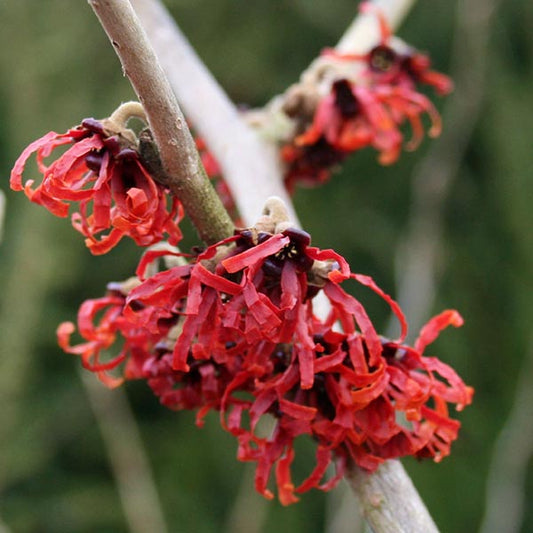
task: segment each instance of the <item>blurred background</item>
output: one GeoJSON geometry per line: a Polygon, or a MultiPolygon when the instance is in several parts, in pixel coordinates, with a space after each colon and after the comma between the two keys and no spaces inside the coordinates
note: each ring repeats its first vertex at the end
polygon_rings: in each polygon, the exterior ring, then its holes
{"type": "MultiPolygon", "coordinates": [[[[57,348],[55,330],[60,321],[73,319],[82,300],[102,295],[107,281],[130,277],[141,254],[126,241],[106,256],[93,258],[67,220],[61,220],[9,190],[9,170],[24,147],[50,130],[62,132],[86,117],[107,117],[119,103],[135,96],[88,3],[63,0],[2,0],[0,8],[0,186],[8,199],[0,256],[0,532],[206,532],[233,531],[345,532],[359,530],[342,501],[342,488],[331,494],[306,493],[298,504],[283,509],[276,501],[265,503],[254,492],[249,470],[235,459],[236,441],[220,429],[216,416],[209,417],[203,430],[194,426],[194,413],[174,413],[162,407],[143,383],[128,383],[124,391],[107,392],[91,375],[82,380],[78,360],[57,348]]],[[[444,308],[457,308],[466,319],[462,329],[446,331],[430,349],[477,389],[473,405],[457,416],[464,426],[450,456],[441,463],[403,461],[442,532],[533,532],[533,471],[533,368],[532,299],[533,245],[533,3],[522,0],[419,2],[397,34],[413,45],[430,53],[436,68],[455,77],[457,91],[446,99],[432,98],[444,115],[444,133],[438,141],[425,141],[416,153],[404,153],[392,167],[380,167],[371,149],[356,154],[319,190],[298,189],[294,200],[305,229],[312,233],[315,246],[334,249],[348,258],[354,271],[372,275],[385,290],[401,299],[415,335],[423,322],[444,308]]],[[[235,102],[259,107],[293,82],[323,47],[334,45],[357,10],[354,0],[297,0],[166,0],[166,4],[205,62],[235,102]]],[[[370,296],[361,295],[376,322],[387,330],[387,310],[370,296]]],[[[312,458],[312,447],[303,445],[296,475],[302,478],[312,458]]]]}

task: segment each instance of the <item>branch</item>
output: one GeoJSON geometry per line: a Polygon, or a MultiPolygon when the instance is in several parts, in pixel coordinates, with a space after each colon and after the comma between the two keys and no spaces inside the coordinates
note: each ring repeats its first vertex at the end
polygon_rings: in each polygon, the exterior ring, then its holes
{"type": "Polygon", "coordinates": [[[101,386],[94,376],[79,368],[79,373],[100,430],[114,475],[129,529],[133,533],[165,533],[167,530],[161,506],[139,431],[124,390],[118,389],[111,391],[101,386]]]}
{"type": "MultiPolygon", "coordinates": [[[[131,0],[145,24],[146,30],[166,70],[173,86],[189,116],[219,162],[233,194],[238,207],[246,223],[251,224],[259,215],[267,196],[277,196],[283,199],[288,206],[292,206],[283,188],[277,153],[265,143],[242,121],[234,107],[194,52],[164,8],[157,0],[131,0]]],[[[347,476],[375,533],[398,531],[430,533],[436,529],[424,505],[406,473],[398,461],[389,461],[380,467],[376,473],[369,476],[356,467],[351,468],[347,476]],[[380,503],[376,505],[376,494],[380,495],[380,503]]],[[[391,24],[397,24],[412,2],[377,0],[391,24]]],[[[350,27],[347,37],[341,39],[341,43],[360,39],[356,36],[367,27],[360,24],[350,27]]],[[[296,222],[296,215],[291,212],[291,218],[296,222]]]]}
{"type": "Polygon", "coordinates": [[[206,176],[192,137],[167,79],[136,15],[128,0],[88,0],[107,34],[138,97],[145,109],[152,134],[158,147],[162,164],[169,177],[168,186],[175,195],[179,198],[203,240],[209,244],[215,243],[233,233],[233,224],[206,176]]]}
{"type": "MultiPolygon", "coordinates": [[[[374,13],[361,13],[353,21],[339,41],[335,48],[339,53],[362,54],[367,52],[380,41],[381,35],[378,21],[374,13]]],[[[398,28],[407,14],[414,4],[416,0],[373,0],[372,4],[382,12],[392,30],[398,28]]]]}
{"type": "Polygon", "coordinates": [[[521,530],[527,505],[526,498],[526,484],[528,472],[528,465],[533,454],[533,425],[531,421],[533,417],[533,337],[520,370],[512,408],[507,420],[501,430],[495,444],[489,470],[487,485],[485,507],[485,513],[479,533],[517,533],[521,530]]]}

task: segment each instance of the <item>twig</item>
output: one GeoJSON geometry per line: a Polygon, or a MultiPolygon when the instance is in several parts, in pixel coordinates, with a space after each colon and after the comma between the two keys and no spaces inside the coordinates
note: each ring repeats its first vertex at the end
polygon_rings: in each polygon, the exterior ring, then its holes
{"type": "Polygon", "coordinates": [[[169,177],[168,186],[181,201],[202,239],[209,245],[233,234],[233,223],[213,189],[205,173],[193,140],[169,83],[131,5],[128,0],[88,0],[99,19],[111,42],[133,87],[145,109],[150,127],[159,150],[161,161],[169,177]]]}
{"type": "Polygon", "coordinates": [[[533,337],[520,371],[512,408],[508,418],[501,430],[495,444],[489,469],[485,505],[485,513],[479,533],[518,533],[521,529],[524,513],[526,509],[525,485],[528,473],[528,465],[533,453],[533,378],[533,337]]]}
{"type": "Polygon", "coordinates": [[[133,533],[165,533],[167,529],[163,513],[139,432],[126,396],[122,389],[109,390],[104,387],[90,374],[80,368],[80,376],[102,435],[116,482],[129,530],[133,533]]]}

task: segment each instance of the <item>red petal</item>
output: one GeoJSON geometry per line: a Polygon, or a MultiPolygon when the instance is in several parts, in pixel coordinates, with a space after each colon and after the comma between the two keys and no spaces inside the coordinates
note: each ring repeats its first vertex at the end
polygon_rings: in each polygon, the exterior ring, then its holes
{"type": "Polygon", "coordinates": [[[313,488],[317,488],[320,481],[324,475],[331,461],[331,449],[318,445],[316,453],[316,466],[309,476],[297,487],[296,492],[301,493],[305,492],[313,488]]]}
{"type": "Polygon", "coordinates": [[[284,413],[293,418],[309,421],[313,420],[317,413],[317,409],[316,408],[303,405],[296,403],[290,401],[282,398],[279,402],[280,410],[284,413]]]}
{"type": "Polygon", "coordinates": [[[223,277],[213,273],[206,269],[201,263],[197,263],[193,268],[192,275],[201,281],[205,285],[212,287],[221,293],[225,293],[231,295],[235,295],[241,292],[241,286],[223,277]]]}
{"type": "Polygon", "coordinates": [[[401,343],[406,338],[408,326],[405,316],[398,303],[394,300],[379,287],[370,276],[358,274],[352,274],[351,277],[371,289],[385,300],[390,306],[400,323],[401,329],[400,338],[393,342],[401,343]]]}
{"type": "Polygon", "coordinates": [[[225,259],[221,263],[229,273],[234,273],[258,262],[265,258],[278,252],[287,244],[290,242],[290,238],[282,235],[283,234],[276,234],[264,242],[246,250],[243,252],[225,259]]]}
{"type": "Polygon", "coordinates": [[[414,345],[415,350],[416,350],[422,354],[427,346],[434,341],[442,330],[451,325],[455,327],[460,327],[464,322],[460,314],[454,310],[446,310],[434,317],[422,328],[418,337],[414,345]]]}
{"type": "MultiPolygon", "coordinates": [[[[16,161],[12,171],[11,170],[10,187],[14,190],[19,191],[23,190],[22,177],[26,163],[32,153],[39,151],[48,145],[52,144],[52,141],[56,141],[60,140],[61,144],[68,144],[72,143],[71,137],[66,138],[62,135],[52,131],[39,139],[33,142],[27,147],[23,151],[22,153],[16,161]]],[[[57,142],[52,145],[57,146],[57,142]]]]}
{"type": "MultiPolygon", "coordinates": [[[[338,285],[328,280],[324,288],[325,293],[332,303],[333,307],[338,306],[342,309],[351,314],[359,326],[365,338],[366,344],[370,353],[370,364],[374,365],[378,364],[382,349],[381,342],[366,311],[360,302],[353,297],[345,293],[338,285]]],[[[351,333],[349,330],[345,333],[351,333]]]]}
{"type": "Polygon", "coordinates": [[[276,478],[278,489],[278,495],[280,503],[285,506],[300,501],[294,494],[295,487],[291,480],[290,470],[290,466],[294,458],[294,451],[292,446],[288,446],[285,454],[278,462],[276,466],[276,478]]]}

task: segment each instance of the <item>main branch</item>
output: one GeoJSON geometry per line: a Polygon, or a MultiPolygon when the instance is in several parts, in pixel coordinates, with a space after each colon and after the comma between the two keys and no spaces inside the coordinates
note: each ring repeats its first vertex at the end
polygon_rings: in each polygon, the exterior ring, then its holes
{"type": "Polygon", "coordinates": [[[131,5],[128,0],[88,0],[107,34],[138,97],[145,109],[151,131],[158,147],[161,161],[168,177],[168,185],[171,190],[181,201],[202,239],[210,245],[232,234],[233,230],[233,223],[213,189],[202,166],[195,144],[168,80],[159,63],[156,55],[131,5]]]}
{"type": "MultiPolygon", "coordinates": [[[[282,197],[287,203],[288,197],[280,187],[282,182],[277,157],[272,148],[257,138],[256,133],[240,119],[234,106],[204,66],[161,3],[156,0],[131,0],[142,19],[152,43],[166,70],[174,88],[191,119],[219,161],[245,221],[252,223],[260,212],[266,198],[273,195],[282,197]]],[[[371,476],[354,466],[346,477],[358,497],[365,516],[375,533],[404,532],[432,533],[438,531],[414,486],[398,461],[388,461],[371,476]]],[[[361,15],[350,27],[337,46],[338,50],[343,51],[346,47],[353,53],[355,43],[362,43],[369,48],[380,38],[373,17],[361,15]]],[[[375,0],[375,4],[382,9],[391,26],[396,27],[415,0],[375,0]]],[[[111,4],[110,0],[90,0],[92,4],[111,4]]],[[[142,100],[144,104],[148,111],[148,101],[142,100]]],[[[152,66],[148,65],[147,73],[152,71],[152,66]]],[[[132,72],[126,67],[126,72],[129,76],[132,72]]],[[[116,0],[113,4],[124,4],[116,0]]],[[[142,89],[138,94],[143,95],[142,89]]]]}

